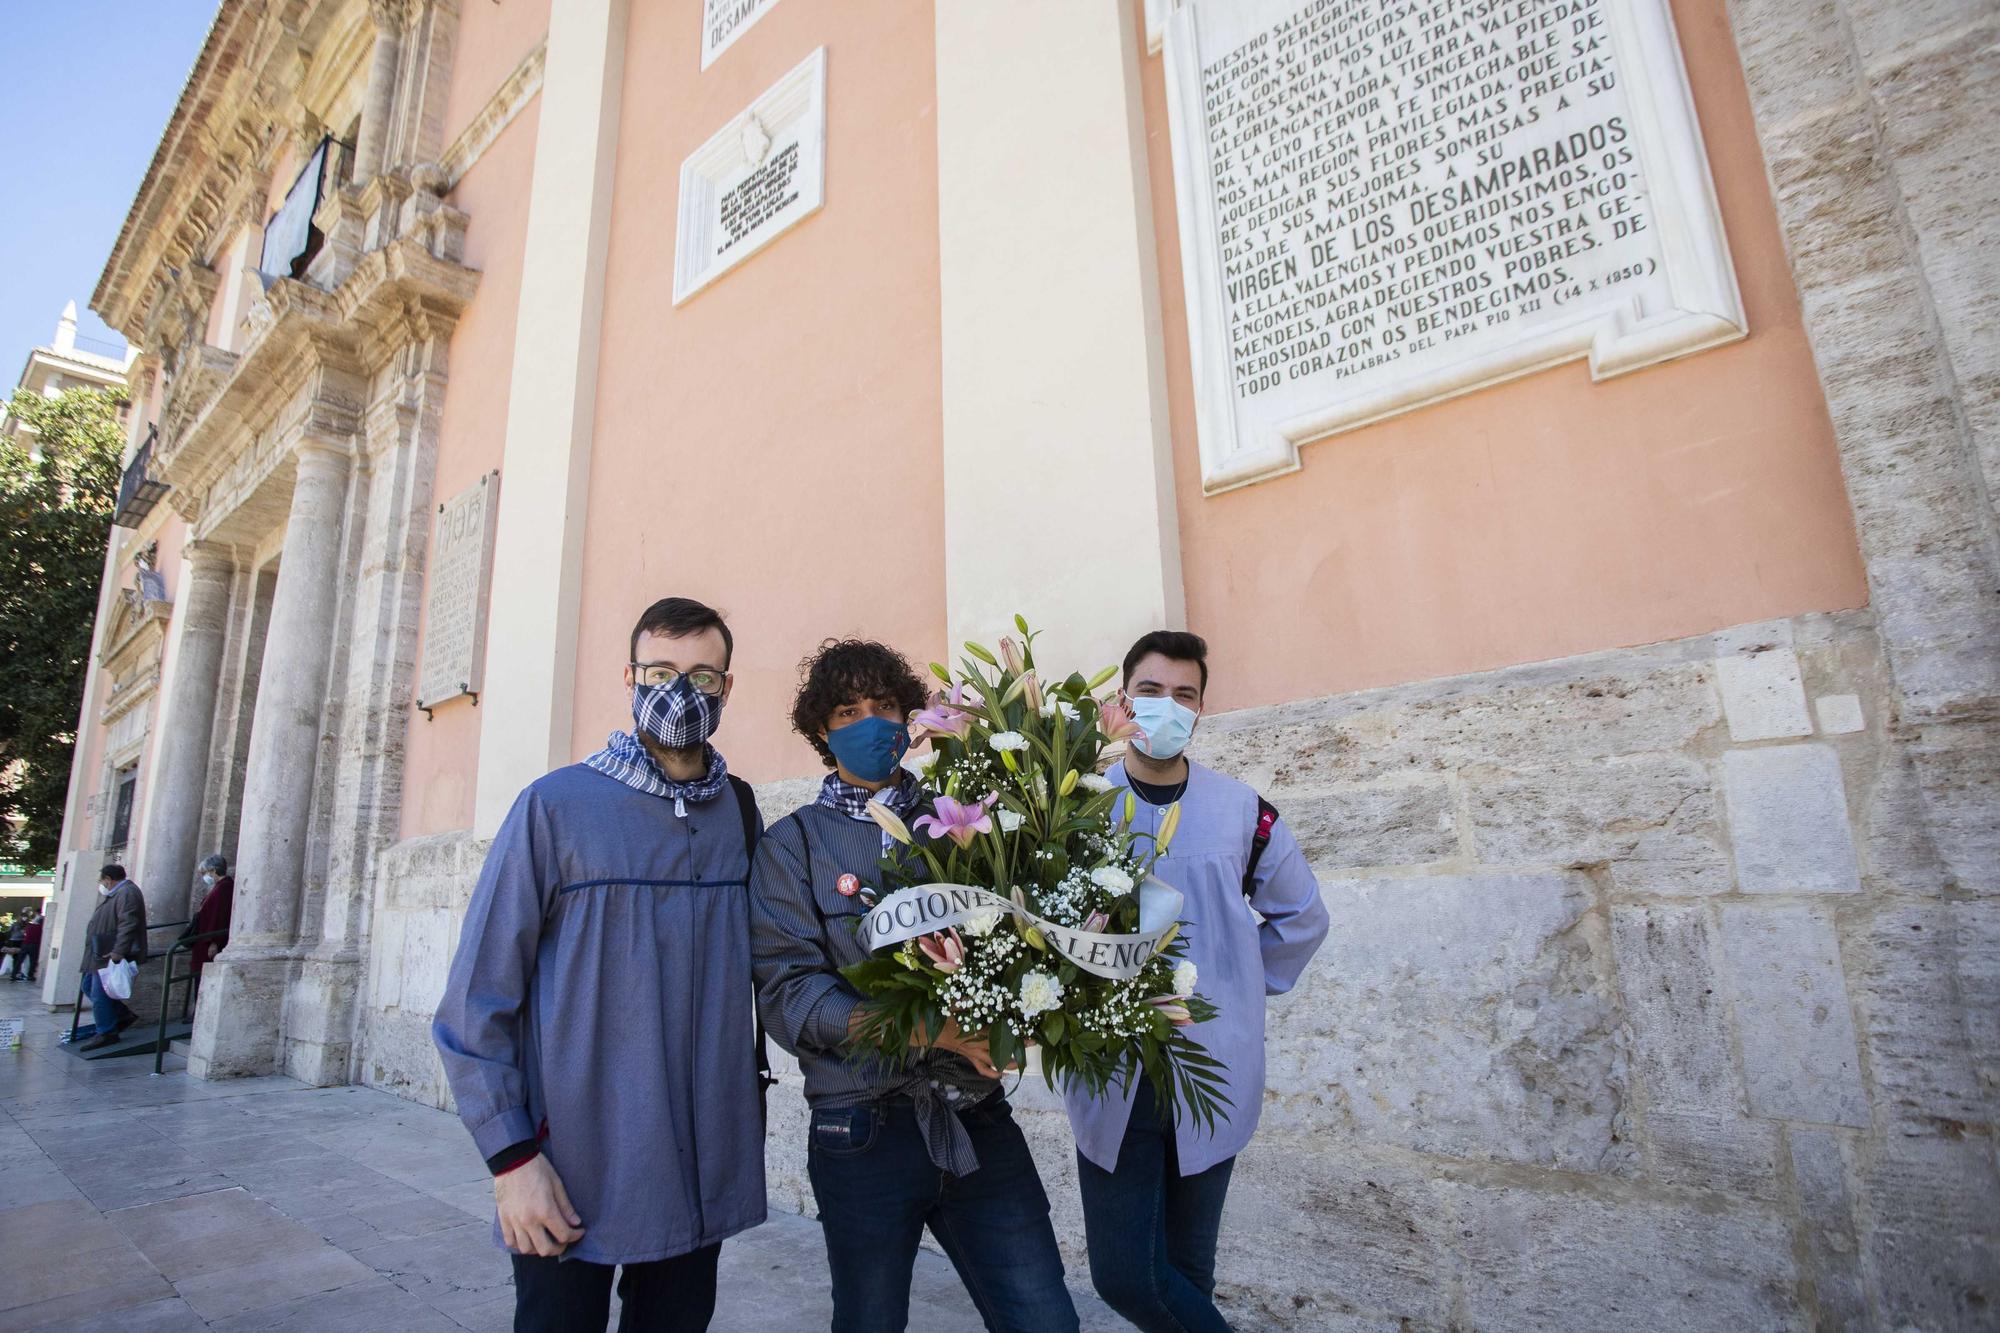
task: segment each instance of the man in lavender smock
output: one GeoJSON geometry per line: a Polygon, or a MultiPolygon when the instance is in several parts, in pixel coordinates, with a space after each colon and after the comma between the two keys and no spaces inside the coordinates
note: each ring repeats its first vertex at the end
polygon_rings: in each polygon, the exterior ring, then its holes
{"type": "Polygon", "coordinates": [[[517,1331],[605,1328],[614,1271],[620,1266],[621,1330],[706,1330],[714,1308],[720,1242],[765,1220],[766,1204],[748,928],[748,863],[761,826],[748,788],[709,742],[730,692],[732,637],[721,616],[700,602],[671,597],[649,606],[632,633],[626,676],[636,728],[612,734],[605,749],[529,784],[500,827],[473,892],[433,1032],[460,1114],[494,1175],[498,1239],[514,1256],[517,1331]]]}
{"type": "Polygon", "coordinates": [[[1255,1132],[1264,1092],[1266,996],[1288,992],[1328,933],[1328,915],[1301,849],[1274,809],[1246,785],[1187,760],[1183,752],[1199,719],[1208,677],[1205,642],[1193,633],[1158,631],[1138,639],[1123,661],[1123,687],[1142,732],[1107,777],[1135,793],[1132,827],[1144,836],[1157,832],[1170,806],[1181,804],[1180,823],[1154,873],[1182,892],[1195,990],[1218,1006],[1218,1016],[1190,1032],[1227,1070],[1228,1107],[1211,1131],[1162,1120],[1145,1079],[1096,1099],[1075,1088],[1066,1097],[1078,1148],[1079,1177],[1093,1284],[1106,1303],[1140,1329],[1207,1333],[1228,1328],[1213,1302],[1218,1237],[1233,1161],[1255,1132]]]}

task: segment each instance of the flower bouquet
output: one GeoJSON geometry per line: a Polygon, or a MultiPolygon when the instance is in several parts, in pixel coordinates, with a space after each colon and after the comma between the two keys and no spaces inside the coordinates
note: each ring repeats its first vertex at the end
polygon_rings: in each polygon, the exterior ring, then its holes
{"type": "Polygon", "coordinates": [[[1036,1045],[1049,1086],[1078,1084],[1097,1096],[1143,1072],[1166,1108],[1183,1108],[1193,1123],[1210,1127],[1226,1104],[1221,1065],[1185,1031],[1217,1011],[1194,991],[1198,980],[1178,919],[1182,896],[1149,874],[1178,826],[1178,806],[1164,816],[1156,844],[1141,850],[1114,813],[1135,799],[1102,776],[1138,729],[1121,703],[1094,695],[1116,670],[1046,682],[1037,673],[1028,623],[1016,617],[1023,641],[1003,637],[997,654],[973,642],[956,677],[939,663],[930,667],[947,689],[912,720],[931,747],[920,770],[934,809],[908,826],[878,802],[869,809],[896,844],[882,861],[882,895],[860,921],[872,957],[842,971],[867,999],[856,1041],[892,1056],[951,1019],[967,1034],[986,1034],[994,1066],[1005,1068],[1036,1045]]]}

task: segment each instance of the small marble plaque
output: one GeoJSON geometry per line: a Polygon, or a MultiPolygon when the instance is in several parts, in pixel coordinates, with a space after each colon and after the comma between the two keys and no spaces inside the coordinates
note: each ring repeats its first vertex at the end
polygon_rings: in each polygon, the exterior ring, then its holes
{"type": "Polygon", "coordinates": [[[821,47],[752,103],[683,163],[677,225],[674,304],[678,305],[822,205],[824,188],[826,50],[821,47]]]}
{"type": "Polygon", "coordinates": [[[705,70],[718,58],[723,51],[774,7],[776,0],[704,0],[701,68],[705,70]]]}
{"type": "Polygon", "coordinates": [[[479,693],[489,606],[488,590],[497,512],[498,472],[490,472],[439,506],[429,569],[422,668],[416,699],[417,708],[429,709],[458,696],[479,693]]]}

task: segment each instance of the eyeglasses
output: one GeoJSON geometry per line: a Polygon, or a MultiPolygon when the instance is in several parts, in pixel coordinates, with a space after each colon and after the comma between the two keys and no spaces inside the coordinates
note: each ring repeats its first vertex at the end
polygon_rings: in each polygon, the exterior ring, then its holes
{"type": "Polygon", "coordinates": [[[700,694],[714,696],[722,693],[726,683],[726,673],[701,668],[687,673],[682,673],[669,666],[657,664],[644,664],[633,662],[630,666],[638,683],[651,687],[670,687],[685,675],[691,687],[700,694]]]}

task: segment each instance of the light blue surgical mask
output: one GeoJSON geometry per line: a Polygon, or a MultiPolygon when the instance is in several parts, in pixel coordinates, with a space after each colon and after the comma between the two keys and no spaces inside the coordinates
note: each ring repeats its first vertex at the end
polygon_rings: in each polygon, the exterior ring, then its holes
{"type": "Polygon", "coordinates": [[[1143,754],[1158,760],[1168,760],[1180,755],[1188,745],[1199,714],[1168,696],[1142,696],[1130,699],[1134,719],[1145,735],[1134,742],[1143,754]]]}

